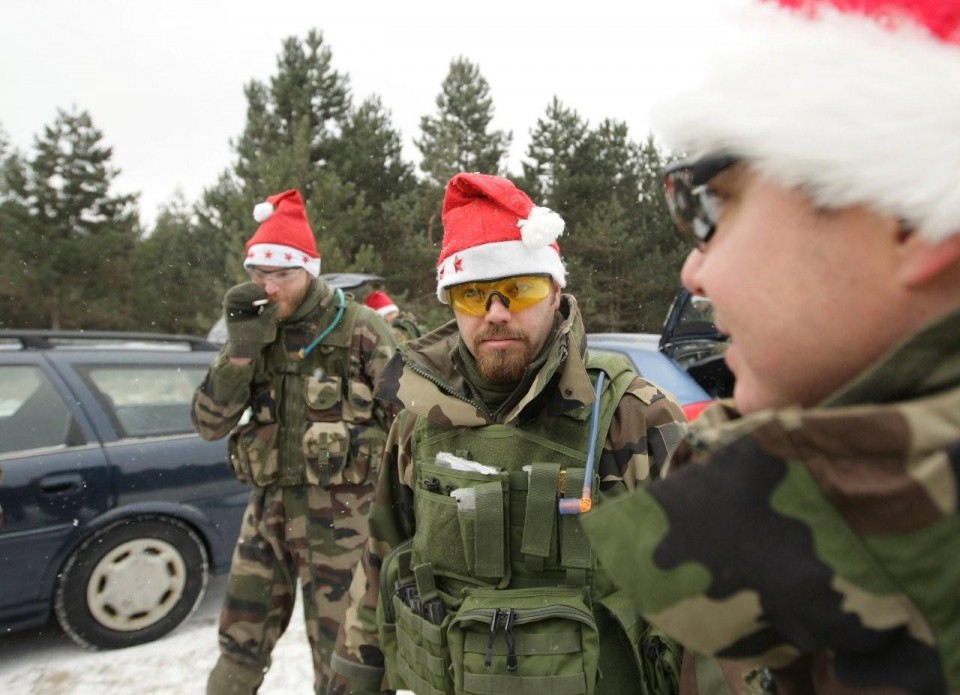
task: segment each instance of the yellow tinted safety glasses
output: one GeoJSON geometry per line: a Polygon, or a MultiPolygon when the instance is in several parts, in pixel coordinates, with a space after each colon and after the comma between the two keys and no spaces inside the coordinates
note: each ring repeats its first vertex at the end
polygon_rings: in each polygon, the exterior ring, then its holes
{"type": "Polygon", "coordinates": [[[532,306],[542,301],[549,296],[553,283],[552,277],[546,276],[516,276],[493,281],[465,283],[448,288],[448,299],[453,308],[460,312],[474,316],[484,316],[489,309],[493,296],[498,296],[502,303],[513,313],[532,306]]]}

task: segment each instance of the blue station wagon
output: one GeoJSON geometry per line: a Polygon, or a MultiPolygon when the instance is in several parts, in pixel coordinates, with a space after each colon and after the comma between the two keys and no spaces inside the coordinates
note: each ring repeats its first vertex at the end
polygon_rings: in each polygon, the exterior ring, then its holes
{"type": "Polygon", "coordinates": [[[204,442],[195,434],[190,418],[192,395],[216,354],[217,346],[199,338],[152,334],[45,331],[0,331],[0,509],[0,631],[10,632],[43,625],[54,614],[66,633],[88,648],[117,648],[148,642],[170,632],[190,614],[202,598],[209,574],[227,571],[249,490],[231,474],[226,441],[204,442]]]}

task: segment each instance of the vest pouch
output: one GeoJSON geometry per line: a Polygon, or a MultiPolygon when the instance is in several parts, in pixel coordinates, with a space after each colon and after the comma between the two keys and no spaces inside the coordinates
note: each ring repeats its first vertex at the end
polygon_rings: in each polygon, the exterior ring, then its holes
{"type": "Polygon", "coordinates": [[[342,468],[339,476],[334,476],[331,484],[372,484],[376,481],[385,446],[386,435],[382,428],[375,421],[367,425],[346,424],[346,428],[349,435],[349,453],[346,464],[342,468]]]}
{"type": "Polygon", "coordinates": [[[511,590],[471,588],[464,589],[464,600],[450,623],[447,634],[456,695],[499,695],[503,693],[523,693],[527,695],[594,695],[598,675],[599,637],[596,623],[581,588],[567,587],[539,587],[511,590]]]}
{"type": "Polygon", "coordinates": [[[306,464],[306,483],[328,487],[338,480],[348,457],[349,447],[349,438],[345,424],[341,422],[310,422],[307,426],[302,439],[302,451],[306,464]]]}
{"type": "Polygon", "coordinates": [[[412,563],[416,565],[430,561],[436,573],[475,584],[479,583],[491,586],[506,586],[510,581],[509,544],[509,473],[502,472],[490,474],[457,470],[433,463],[417,463],[414,499],[417,528],[412,547],[412,563]]]}
{"type": "Polygon", "coordinates": [[[614,619],[631,647],[631,652],[641,677],[641,685],[640,692],[644,695],[676,695],[678,691],[679,675],[682,658],[679,646],[643,619],[635,605],[620,590],[601,598],[597,601],[614,619]]]}
{"type": "Polygon", "coordinates": [[[278,428],[276,424],[261,425],[251,422],[240,427],[231,434],[229,441],[229,450],[231,466],[234,474],[240,482],[261,486],[269,485],[277,480],[279,472],[279,461],[276,446],[278,428]]]}
{"type": "Polygon", "coordinates": [[[304,395],[306,403],[309,409],[319,411],[328,411],[337,406],[341,399],[341,377],[328,375],[324,376],[308,375],[305,380],[304,395]]]}
{"type": "Polygon", "coordinates": [[[420,695],[445,695],[451,691],[449,663],[449,650],[447,646],[446,629],[452,617],[447,614],[439,625],[425,618],[428,613],[418,601],[416,580],[410,571],[411,547],[412,541],[408,540],[398,546],[384,558],[380,576],[380,597],[377,608],[377,621],[380,646],[385,658],[386,671],[393,689],[409,689],[420,695]]]}
{"type": "Polygon", "coordinates": [[[356,423],[369,422],[373,417],[373,408],[374,400],[372,388],[362,381],[354,379],[348,381],[347,397],[343,405],[343,417],[345,421],[356,423]]]}

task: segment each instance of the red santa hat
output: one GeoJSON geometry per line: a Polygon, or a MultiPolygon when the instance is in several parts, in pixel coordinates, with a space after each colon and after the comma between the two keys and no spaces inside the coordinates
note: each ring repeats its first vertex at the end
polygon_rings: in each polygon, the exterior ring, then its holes
{"type": "Polygon", "coordinates": [[[315,238],[307,217],[303,200],[298,190],[288,190],[270,197],[255,206],[253,216],[260,225],[251,239],[246,243],[247,255],[243,266],[302,267],[315,277],[320,273],[320,255],[317,249],[315,238]]]}
{"type": "Polygon", "coordinates": [[[365,304],[376,311],[380,315],[385,317],[390,313],[399,311],[398,307],[394,304],[391,298],[384,291],[373,291],[365,298],[365,304]]]}
{"type": "Polygon", "coordinates": [[[461,173],[454,176],[447,185],[442,212],[444,233],[441,251],[437,264],[437,295],[441,302],[447,303],[445,288],[451,285],[520,275],[549,274],[560,287],[565,287],[565,269],[556,239],[564,230],[564,221],[557,213],[544,207],[536,206],[526,194],[505,178],[477,173],[461,173]]]}
{"type": "Polygon", "coordinates": [[[669,145],[692,156],[725,153],[744,158],[761,173],[788,187],[802,186],[817,204],[832,209],[860,203],[908,221],[927,239],[939,240],[960,232],[960,0],[752,0],[733,27],[717,27],[724,46],[714,53],[707,79],[666,103],[653,116],[654,129],[669,145]]]}

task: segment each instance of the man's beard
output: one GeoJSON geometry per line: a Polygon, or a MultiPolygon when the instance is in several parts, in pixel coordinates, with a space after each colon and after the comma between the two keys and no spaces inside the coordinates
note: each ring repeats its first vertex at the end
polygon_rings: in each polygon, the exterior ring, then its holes
{"type": "Polygon", "coordinates": [[[283,322],[295,313],[304,302],[309,293],[311,285],[308,284],[299,292],[289,297],[283,299],[280,303],[281,304],[275,315],[275,321],[279,323],[283,322]]]}
{"type": "Polygon", "coordinates": [[[499,384],[507,384],[519,381],[523,376],[534,356],[531,352],[529,337],[526,333],[519,331],[515,333],[499,326],[492,326],[491,328],[475,337],[476,361],[478,371],[483,378],[492,383],[499,384]],[[483,341],[497,338],[510,338],[522,341],[523,349],[501,350],[488,350],[480,351],[483,341]]]}

